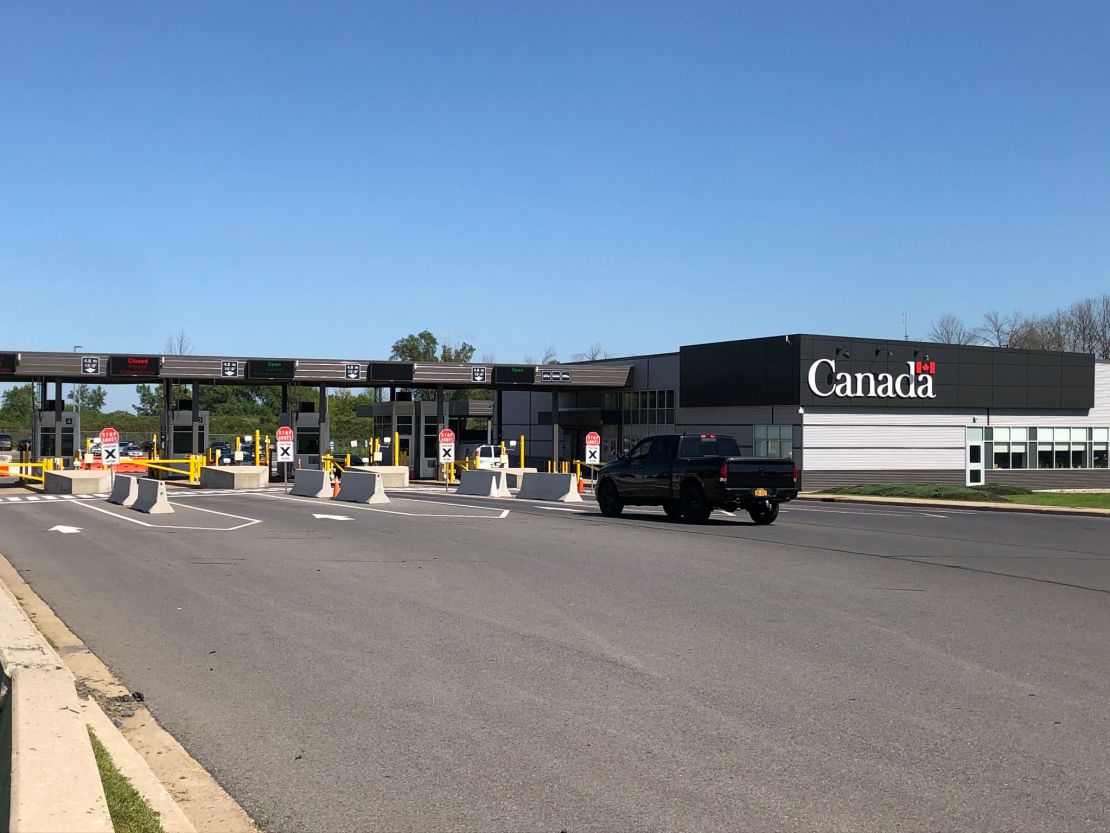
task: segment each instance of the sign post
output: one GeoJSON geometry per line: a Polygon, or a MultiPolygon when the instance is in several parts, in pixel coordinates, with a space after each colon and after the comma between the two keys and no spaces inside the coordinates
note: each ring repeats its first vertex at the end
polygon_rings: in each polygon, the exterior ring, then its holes
{"type": "Polygon", "coordinates": [[[584,460],[587,465],[595,466],[601,463],[600,459],[601,437],[597,432],[590,431],[585,438],[585,453],[584,460]]]}
{"type": "Polygon", "coordinates": [[[445,428],[439,432],[438,440],[439,442],[439,462],[441,466],[448,466],[447,473],[445,480],[445,491],[447,490],[450,483],[453,479],[452,475],[455,461],[455,443],[456,437],[454,431],[449,428],[445,428]]]}
{"type": "Polygon", "coordinates": [[[115,466],[120,463],[119,448],[119,433],[114,427],[104,427],[99,435],[101,462],[102,466],[108,468],[111,473],[111,480],[114,484],[115,466]]]}
{"type": "Polygon", "coordinates": [[[294,460],[293,450],[294,444],[294,431],[288,426],[278,427],[276,434],[276,458],[279,464],[282,468],[283,476],[283,485],[288,492],[288,464],[292,464],[294,460]]]}

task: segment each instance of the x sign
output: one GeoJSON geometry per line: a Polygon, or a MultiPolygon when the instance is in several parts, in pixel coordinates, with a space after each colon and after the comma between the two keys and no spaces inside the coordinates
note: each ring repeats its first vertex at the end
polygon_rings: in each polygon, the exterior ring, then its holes
{"type": "Polygon", "coordinates": [[[593,446],[586,446],[586,463],[600,463],[600,451],[599,447],[593,446]]]}
{"type": "Polygon", "coordinates": [[[453,445],[441,445],[439,449],[439,463],[453,463],[455,460],[454,452],[455,450],[453,445]]]}
{"type": "Polygon", "coordinates": [[[102,450],[102,460],[104,465],[113,465],[119,463],[118,452],[118,447],[104,447],[102,450]]]}
{"type": "Polygon", "coordinates": [[[277,461],[290,463],[294,461],[293,452],[293,441],[277,441],[277,461]]]}

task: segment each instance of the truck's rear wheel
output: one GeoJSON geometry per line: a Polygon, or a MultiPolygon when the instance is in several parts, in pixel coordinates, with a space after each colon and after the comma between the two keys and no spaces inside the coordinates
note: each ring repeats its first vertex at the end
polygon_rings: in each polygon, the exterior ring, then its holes
{"type": "Polygon", "coordinates": [[[668,518],[675,519],[680,519],[682,516],[682,509],[681,502],[678,500],[673,499],[664,501],[663,506],[664,511],[668,518]]]}
{"type": "Polygon", "coordinates": [[[680,497],[682,518],[689,523],[703,523],[708,520],[712,510],[701,487],[692,483],[683,487],[680,497]]]}
{"type": "Polygon", "coordinates": [[[768,525],[773,523],[777,518],[779,511],[779,504],[774,503],[772,504],[762,504],[749,510],[749,514],[753,521],[758,525],[768,525]]]}
{"type": "Polygon", "coordinates": [[[603,515],[607,517],[617,517],[622,513],[624,506],[621,500],[614,484],[609,480],[605,480],[598,486],[597,493],[597,498],[600,510],[603,515]]]}

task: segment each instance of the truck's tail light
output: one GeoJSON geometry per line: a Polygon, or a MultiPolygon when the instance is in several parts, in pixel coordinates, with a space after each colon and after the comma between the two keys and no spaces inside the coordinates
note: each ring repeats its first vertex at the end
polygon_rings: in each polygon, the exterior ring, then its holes
{"type": "Polygon", "coordinates": [[[796,487],[798,480],[798,469],[796,464],[793,464],[793,470],[792,474],[793,478],[793,481],[796,487]]]}
{"type": "Polygon", "coordinates": [[[719,482],[722,484],[727,484],[728,478],[728,466],[727,462],[721,464],[719,472],[719,482]]]}

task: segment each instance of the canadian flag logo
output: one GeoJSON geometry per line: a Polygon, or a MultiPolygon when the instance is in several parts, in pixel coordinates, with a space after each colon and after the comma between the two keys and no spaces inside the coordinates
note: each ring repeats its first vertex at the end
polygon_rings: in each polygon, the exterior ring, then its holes
{"type": "Polygon", "coordinates": [[[915,361],[915,374],[923,374],[934,375],[936,371],[936,361],[915,361]]]}

